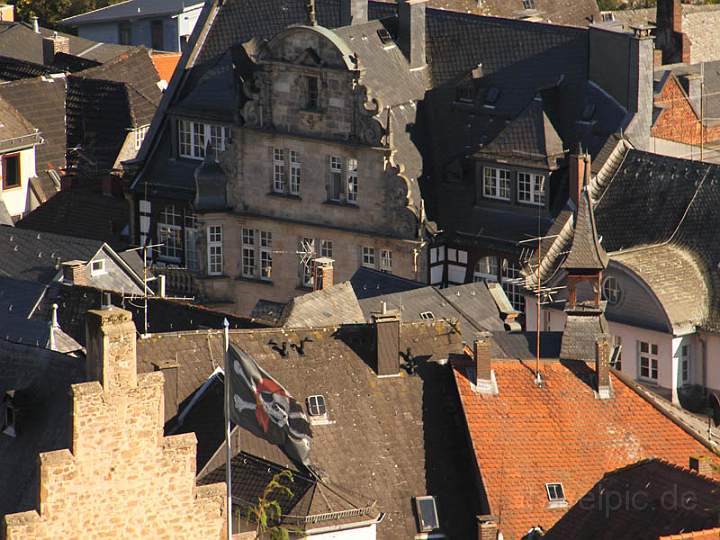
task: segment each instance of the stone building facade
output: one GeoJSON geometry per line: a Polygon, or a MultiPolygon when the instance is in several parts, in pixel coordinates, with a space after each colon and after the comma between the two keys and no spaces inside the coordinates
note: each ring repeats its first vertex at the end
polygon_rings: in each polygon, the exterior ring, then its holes
{"type": "Polygon", "coordinates": [[[161,373],[137,374],[135,330],[130,313],[116,308],[87,312],[88,374],[91,382],[72,385],[72,448],[40,454],[39,510],[7,515],[4,522],[4,537],[8,540],[66,538],[89,538],[225,539],[225,489],[223,483],[196,487],[196,440],[194,434],[167,437],[163,436],[164,414],[164,379],[161,373]]]}

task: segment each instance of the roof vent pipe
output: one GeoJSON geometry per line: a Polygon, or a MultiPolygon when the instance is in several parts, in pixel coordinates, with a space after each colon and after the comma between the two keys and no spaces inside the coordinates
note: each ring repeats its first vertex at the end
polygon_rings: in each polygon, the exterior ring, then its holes
{"type": "Polygon", "coordinates": [[[102,294],[101,309],[104,310],[108,310],[112,308],[113,307],[111,298],[111,294],[108,292],[103,292],[102,294]]]}
{"type": "Polygon", "coordinates": [[[33,16],[29,17],[32,23],[33,31],[36,33],[40,33],[39,26],[38,17],[33,15],[33,16]]]}

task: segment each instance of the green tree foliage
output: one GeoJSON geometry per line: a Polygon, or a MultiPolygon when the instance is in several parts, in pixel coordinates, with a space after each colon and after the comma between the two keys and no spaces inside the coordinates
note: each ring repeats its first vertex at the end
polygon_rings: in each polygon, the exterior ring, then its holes
{"type": "Polygon", "coordinates": [[[256,540],[289,540],[293,530],[285,526],[278,525],[282,514],[282,508],[277,499],[282,496],[292,497],[294,492],[285,484],[294,482],[292,471],[284,470],[275,475],[265,488],[256,505],[248,507],[247,512],[248,520],[257,523],[256,540]]]}
{"type": "Polygon", "coordinates": [[[57,23],[61,19],[100,8],[117,3],[123,0],[16,0],[16,9],[18,19],[28,21],[31,15],[37,16],[41,25],[53,28],[57,23]]]}

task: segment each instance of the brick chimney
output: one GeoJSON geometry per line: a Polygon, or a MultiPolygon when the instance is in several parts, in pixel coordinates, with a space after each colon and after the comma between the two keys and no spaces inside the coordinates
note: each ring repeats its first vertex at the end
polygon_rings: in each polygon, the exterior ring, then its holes
{"type": "Polygon", "coordinates": [[[494,374],[491,368],[491,344],[489,336],[483,336],[473,342],[473,360],[475,375],[475,380],[474,382],[476,391],[482,394],[489,394],[494,395],[498,393],[497,385],[495,379],[494,374]]]}
{"type": "Polygon", "coordinates": [[[478,540],[497,540],[498,534],[497,517],[490,515],[477,516],[478,526],[478,540]]]}
{"type": "Polygon", "coordinates": [[[612,347],[610,335],[601,335],[596,342],[595,366],[596,374],[596,389],[599,399],[609,399],[611,396],[611,391],[609,371],[610,367],[610,359],[612,347]]]}
{"type": "Polygon", "coordinates": [[[74,260],[72,261],[67,261],[62,263],[62,267],[63,283],[70,285],[82,285],[80,286],[88,285],[88,269],[85,261],[74,260]]]}
{"type": "Polygon", "coordinates": [[[368,20],[368,0],[341,0],[341,26],[346,26],[366,23],[368,20]]]}
{"type": "Polygon", "coordinates": [[[681,0],[658,0],[656,12],[656,46],[663,51],[663,64],[670,64],[682,62],[685,63],[690,63],[691,44],[689,38],[682,32],[682,11],[681,0]]]}
{"type": "Polygon", "coordinates": [[[379,313],[373,314],[373,319],[376,341],[377,369],[377,376],[382,377],[395,376],[399,375],[400,367],[400,317],[398,312],[394,311],[388,312],[383,303],[383,313],[379,313]]]}
{"type": "Polygon", "coordinates": [[[591,169],[591,165],[590,156],[586,153],[580,151],[571,154],[569,157],[569,196],[576,208],[578,207],[583,188],[590,179],[591,169]]]}
{"type": "Polygon", "coordinates": [[[69,54],[70,50],[69,41],[69,37],[58,35],[56,31],[51,37],[43,37],[43,61],[45,65],[52,64],[57,53],[64,53],[69,54]]]}
{"type": "Polygon", "coordinates": [[[99,380],[106,393],[113,393],[120,390],[137,386],[136,343],[136,329],[130,312],[116,307],[112,306],[104,309],[88,311],[86,315],[86,340],[87,354],[86,359],[88,380],[99,380]]]}
{"type": "Polygon", "coordinates": [[[399,25],[398,32],[398,42],[400,48],[408,59],[411,69],[419,69],[426,66],[426,6],[427,0],[398,0],[399,25]]]}
{"type": "Polygon", "coordinates": [[[313,271],[314,275],[313,286],[313,290],[323,290],[332,287],[334,284],[334,260],[327,257],[321,257],[313,260],[313,271]]]}

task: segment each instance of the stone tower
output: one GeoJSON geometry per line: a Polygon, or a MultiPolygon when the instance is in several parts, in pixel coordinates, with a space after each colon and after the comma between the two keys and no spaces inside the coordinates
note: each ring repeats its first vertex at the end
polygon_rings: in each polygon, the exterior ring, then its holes
{"type": "Polygon", "coordinates": [[[129,312],[113,307],[87,313],[87,357],[89,382],[72,386],[73,407],[72,448],[40,454],[39,510],[5,516],[4,529],[7,540],[73,538],[136,539],[224,539],[225,510],[225,484],[196,486],[196,439],[194,433],[167,437],[163,435],[164,414],[163,373],[137,374],[135,329],[129,312]]]}

